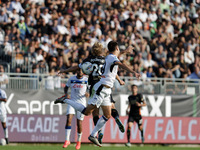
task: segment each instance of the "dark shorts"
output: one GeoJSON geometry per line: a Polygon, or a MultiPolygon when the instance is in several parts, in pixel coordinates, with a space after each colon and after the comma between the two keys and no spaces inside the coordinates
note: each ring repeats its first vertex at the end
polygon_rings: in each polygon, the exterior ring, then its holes
{"type": "Polygon", "coordinates": [[[133,116],[129,115],[128,120],[128,122],[134,122],[135,121],[139,126],[142,125],[142,116],[133,116]]]}

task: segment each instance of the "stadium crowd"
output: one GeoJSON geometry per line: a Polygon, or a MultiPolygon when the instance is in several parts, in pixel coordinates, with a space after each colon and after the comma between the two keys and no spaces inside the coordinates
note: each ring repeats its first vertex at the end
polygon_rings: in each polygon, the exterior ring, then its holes
{"type": "MultiPolygon", "coordinates": [[[[18,0],[1,0],[0,15],[0,33],[1,59],[3,58],[12,65],[11,60],[15,62],[15,68],[11,67],[13,72],[29,72],[25,69],[28,63],[35,73],[48,66],[50,72],[54,72],[58,70],[67,68],[76,65],[89,55],[92,46],[96,41],[100,41],[106,50],[109,41],[114,40],[118,42],[120,50],[125,50],[129,45],[133,45],[133,51],[129,54],[120,55],[119,59],[132,67],[137,71],[141,73],[143,78],[150,77],[175,78],[183,78],[200,79],[200,53],[199,49],[200,39],[200,7],[196,1],[186,0],[112,0],[18,0]]],[[[133,76],[127,72],[119,70],[119,76],[133,76]]]]}

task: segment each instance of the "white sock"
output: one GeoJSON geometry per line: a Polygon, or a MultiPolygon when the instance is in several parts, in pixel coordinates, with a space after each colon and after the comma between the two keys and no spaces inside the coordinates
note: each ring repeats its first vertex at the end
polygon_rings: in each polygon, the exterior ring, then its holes
{"type": "Polygon", "coordinates": [[[75,110],[80,112],[83,113],[82,111],[85,110],[86,107],[83,105],[72,100],[66,99],[65,98],[64,102],[71,105],[75,110]]]}
{"type": "Polygon", "coordinates": [[[96,137],[98,132],[104,125],[108,120],[105,116],[102,116],[98,121],[96,125],[91,134],[91,136],[96,137]]]}
{"type": "Polygon", "coordinates": [[[81,142],[79,141],[81,141],[82,133],[77,133],[77,141],[81,142]]]}
{"type": "Polygon", "coordinates": [[[65,140],[70,141],[70,136],[71,130],[71,126],[66,126],[65,129],[65,140]]]}
{"type": "Polygon", "coordinates": [[[5,138],[8,138],[8,128],[6,128],[8,127],[4,128],[4,134],[5,138]]]}

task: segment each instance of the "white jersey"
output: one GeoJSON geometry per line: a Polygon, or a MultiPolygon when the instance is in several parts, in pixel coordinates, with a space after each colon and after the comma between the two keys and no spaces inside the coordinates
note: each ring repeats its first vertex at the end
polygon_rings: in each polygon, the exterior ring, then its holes
{"type": "MultiPolygon", "coordinates": [[[[4,101],[0,101],[0,115],[2,115],[6,114],[5,102],[4,101]]],[[[7,96],[4,90],[0,89],[0,98],[3,99],[7,99],[7,96]]]]}
{"type": "Polygon", "coordinates": [[[118,65],[115,64],[115,62],[119,62],[119,59],[117,58],[118,57],[112,54],[110,54],[105,58],[104,71],[105,72],[103,72],[101,80],[100,79],[101,84],[107,85],[108,86],[112,88],[115,81],[118,70],[118,65]]]}
{"type": "Polygon", "coordinates": [[[71,97],[70,99],[81,103],[84,104],[86,103],[86,99],[85,95],[87,88],[88,82],[88,78],[85,76],[84,76],[80,79],[79,79],[75,76],[71,76],[73,77],[70,77],[66,85],[66,86],[71,88],[71,97]]]}

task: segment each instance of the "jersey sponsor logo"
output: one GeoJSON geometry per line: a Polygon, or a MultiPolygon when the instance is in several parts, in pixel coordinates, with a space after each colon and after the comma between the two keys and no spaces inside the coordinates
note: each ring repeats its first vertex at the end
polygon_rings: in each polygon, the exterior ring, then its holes
{"type": "Polygon", "coordinates": [[[83,88],[83,85],[75,83],[72,87],[75,88],[83,88]]]}

